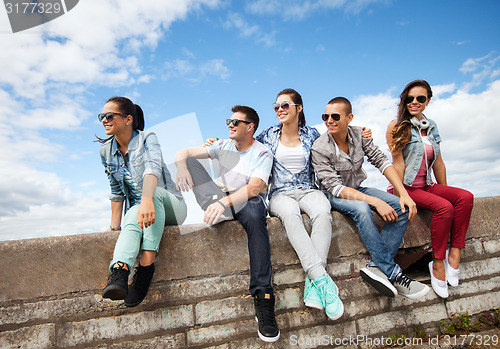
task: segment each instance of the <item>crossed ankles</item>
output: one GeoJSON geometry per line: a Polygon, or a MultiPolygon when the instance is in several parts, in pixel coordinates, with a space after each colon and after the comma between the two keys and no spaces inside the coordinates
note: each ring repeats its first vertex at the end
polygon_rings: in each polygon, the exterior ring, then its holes
{"type": "Polygon", "coordinates": [[[426,285],[411,278],[401,271],[392,282],[377,266],[367,266],[359,271],[362,278],[380,293],[388,297],[394,297],[399,294],[400,295],[410,299],[417,299],[425,296],[429,292],[430,288],[426,285]]]}
{"type": "Polygon", "coordinates": [[[134,307],[140,304],[144,299],[147,294],[155,269],[154,263],[148,266],[142,266],[139,264],[135,269],[133,280],[129,287],[128,282],[129,271],[126,267],[126,264],[118,261],[113,267],[109,277],[107,286],[102,290],[102,298],[108,298],[112,300],[123,300],[126,307],[134,307]]]}
{"type": "Polygon", "coordinates": [[[344,306],[338,296],[338,288],[327,273],[312,280],[308,277],[306,277],[304,292],[304,301],[306,306],[322,310],[324,309],[326,314],[332,320],[337,320],[344,314],[344,306]]]}

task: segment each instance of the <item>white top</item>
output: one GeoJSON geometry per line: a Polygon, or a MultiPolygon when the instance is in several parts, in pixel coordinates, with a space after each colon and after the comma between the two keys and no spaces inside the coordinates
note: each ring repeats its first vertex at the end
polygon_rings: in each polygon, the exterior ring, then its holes
{"type": "Polygon", "coordinates": [[[256,140],[246,152],[239,152],[236,147],[234,140],[227,139],[214,142],[207,150],[210,158],[219,160],[220,169],[215,182],[224,192],[232,192],[248,184],[251,177],[256,177],[262,179],[267,186],[272,167],[273,159],[272,155],[266,146],[256,140]]]}
{"type": "Polygon", "coordinates": [[[275,156],[291,173],[295,174],[299,172],[304,168],[306,164],[306,160],[304,150],[301,143],[298,147],[288,147],[282,144],[281,140],[277,147],[275,156]]]}

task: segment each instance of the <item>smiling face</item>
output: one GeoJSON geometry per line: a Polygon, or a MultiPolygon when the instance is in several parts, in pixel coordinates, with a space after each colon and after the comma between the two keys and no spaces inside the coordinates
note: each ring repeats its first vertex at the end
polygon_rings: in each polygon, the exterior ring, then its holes
{"type": "MultiPolygon", "coordinates": [[[[232,124],[232,123],[228,125],[229,134],[229,138],[238,141],[245,139],[249,137],[252,138],[253,132],[253,124],[243,122],[239,122],[237,127],[232,124]]],[[[236,119],[250,122],[249,121],[244,113],[240,112],[236,112],[232,114],[230,119],[232,120],[236,119]]]]}
{"type": "Polygon", "coordinates": [[[298,124],[298,120],[300,111],[302,111],[302,105],[292,105],[295,104],[291,96],[287,94],[284,94],[277,97],[276,103],[280,105],[286,102],[290,105],[286,110],[281,107],[275,112],[280,122],[283,124],[291,123],[292,124],[298,124]]]}
{"type": "MultiPolygon", "coordinates": [[[[129,115],[126,117],[114,114],[112,121],[105,118],[102,121],[105,131],[106,135],[116,135],[118,134],[127,128],[132,124],[132,117],[129,115]]],[[[118,104],[114,102],[109,102],[104,105],[102,113],[104,114],[109,112],[122,114],[118,104]]]]}
{"type": "Polygon", "coordinates": [[[421,86],[416,86],[411,88],[408,93],[408,97],[414,97],[412,102],[408,103],[406,107],[410,115],[414,116],[421,120],[422,114],[426,107],[429,103],[430,99],[428,97],[427,89],[421,86]],[[420,96],[425,96],[427,100],[423,103],[420,103],[416,98],[420,96]]]}
{"type": "Polygon", "coordinates": [[[328,104],[325,108],[325,114],[340,114],[340,119],[336,122],[331,116],[325,121],[325,125],[327,128],[329,133],[334,136],[343,134],[347,132],[347,128],[353,117],[353,113],[347,114],[347,108],[345,104],[340,103],[336,103],[332,104],[328,104]]]}

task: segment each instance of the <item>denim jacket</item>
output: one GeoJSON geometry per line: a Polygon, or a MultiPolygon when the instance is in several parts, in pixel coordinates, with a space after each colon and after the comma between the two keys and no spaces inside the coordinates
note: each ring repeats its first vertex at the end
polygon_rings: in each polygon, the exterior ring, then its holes
{"type": "Polygon", "coordinates": [[[146,175],[151,174],[158,178],[157,187],[161,187],[167,190],[180,199],[182,199],[182,194],[177,190],[168,170],[162,158],[161,148],[156,135],[152,132],[134,130],[131,137],[125,156],[122,156],[117,142],[114,137],[109,140],[101,146],[100,151],[101,160],[109,180],[111,189],[110,200],[122,202],[126,200],[125,213],[130,207],[129,197],[127,187],[124,182],[124,170],[125,166],[129,169],[134,181],[138,186],[142,193],[143,177],[146,175]]]}
{"type": "Polygon", "coordinates": [[[274,195],[283,192],[289,191],[295,189],[317,189],[314,170],[311,165],[310,154],[312,145],[315,140],[320,137],[320,133],[313,127],[305,126],[299,128],[299,135],[306,158],[306,166],[299,172],[294,174],[287,169],[276,157],[276,152],[279,142],[282,127],[281,123],[280,125],[272,126],[262,131],[256,138],[260,142],[267,146],[273,155],[273,164],[271,176],[271,188],[269,194],[269,199],[274,195]]]}
{"type": "Polygon", "coordinates": [[[314,144],[312,148],[311,155],[312,163],[316,172],[321,185],[330,193],[338,197],[345,186],[357,189],[367,177],[366,173],[362,167],[364,160],[364,156],[367,156],[369,162],[376,167],[377,167],[382,174],[388,167],[392,165],[384,153],[373,142],[373,138],[366,138],[362,137],[362,127],[354,126],[348,126],[349,155],[339,149],[332,135],[328,132],[324,133],[314,144]]]}
{"type": "MultiPolygon", "coordinates": [[[[412,126],[411,131],[412,136],[410,142],[402,149],[405,165],[403,180],[404,185],[412,186],[423,160],[424,146],[421,136],[420,130],[417,128],[412,126]]],[[[440,144],[441,140],[436,123],[432,120],[428,119],[430,125],[427,129],[427,136],[432,145],[434,152],[434,159],[429,167],[429,170],[433,166],[440,153],[440,144]]],[[[428,170],[427,172],[426,181],[427,185],[433,184],[431,175],[432,171],[428,170]]]]}

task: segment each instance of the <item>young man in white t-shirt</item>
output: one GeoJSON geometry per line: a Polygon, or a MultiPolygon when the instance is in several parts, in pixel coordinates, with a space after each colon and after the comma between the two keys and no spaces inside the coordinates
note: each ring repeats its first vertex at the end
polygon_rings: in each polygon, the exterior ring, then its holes
{"type": "Polygon", "coordinates": [[[251,275],[250,292],[253,296],[259,326],[258,337],[267,342],[273,342],[279,339],[280,333],[275,319],[274,308],[275,299],[271,282],[271,269],[270,246],[266,220],[267,212],[261,193],[268,182],[274,158],[265,145],[252,138],[259,124],[259,117],[255,110],[249,107],[236,105],[232,109],[233,115],[226,121],[229,131],[229,139],[218,140],[207,147],[203,146],[181,150],[175,155],[175,162],[178,168],[176,182],[178,189],[186,192],[192,189],[200,206],[204,211],[204,223],[215,224],[221,220],[234,218],[238,219],[247,233],[251,275]],[[214,182],[197,159],[218,159],[220,166],[219,174],[214,182]]]}

